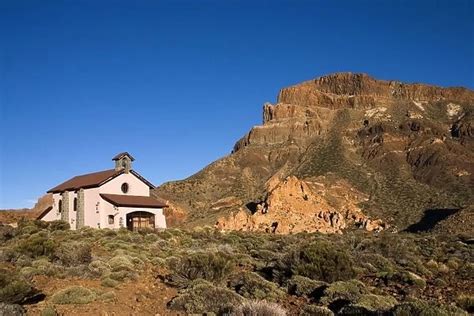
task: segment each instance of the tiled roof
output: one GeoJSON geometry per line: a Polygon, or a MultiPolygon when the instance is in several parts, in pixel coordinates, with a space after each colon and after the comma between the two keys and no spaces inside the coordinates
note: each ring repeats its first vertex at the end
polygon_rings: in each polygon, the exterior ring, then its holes
{"type": "Polygon", "coordinates": [[[95,187],[99,186],[107,181],[112,179],[124,172],[124,170],[117,171],[113,169],[108,170],[92,173],[76,176],[49,190],[48,189],[48,193],[53,193],[62,192],[68,190],[76,190],[82,188],[88,188],[95,187]]]}
{"type": "Polygon", "coordinates": [[[146,196],[123,195],[115,194],[100,194],[101,197],[108,202],[116,206],[131,207],[155,208],[163,208],[168,206],[161,201],[158,200],[152,197],[146,196]]]}

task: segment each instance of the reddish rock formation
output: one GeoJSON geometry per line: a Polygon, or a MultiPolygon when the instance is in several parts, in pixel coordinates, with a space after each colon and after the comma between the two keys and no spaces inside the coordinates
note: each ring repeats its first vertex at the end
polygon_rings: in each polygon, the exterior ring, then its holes
{"type": "Polygon", "coordinates": [[[220,218],[215,226],[220,230],[239,230],[262,231],[280,233],[314,232],[331,233],[341,233],[347,227],[354,224],[371,231],[384,229],[384,224],[379,220],[373,221],[363,214],[356,204],[368,198],[346,183],[340,182],[329,185],[324,183],[326,179],[321,177],[312,181],[303,181],[291,176],[276,184],[272,180],[267,184],[268,194],[264,201],[256,205],[253,214],[243,209],[226,217],[220,218]],[[338,201],[331,205],[331,200],[338,201]]]}

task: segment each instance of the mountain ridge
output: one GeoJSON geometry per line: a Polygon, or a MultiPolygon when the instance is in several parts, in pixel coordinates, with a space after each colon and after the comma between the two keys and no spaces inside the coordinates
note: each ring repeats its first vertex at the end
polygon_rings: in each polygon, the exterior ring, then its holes
{"type": "MultiPolygon", "coordinates": [[[[445,88],[421,84],[407,84],[397,81],[377,80],[365,74],[338,73],[306,81],[281,89],[276,104],[266,103],[263,107],[263,124],[254,127],[235,144],[231,154],[216,161],[185,180],[165,183],[153,193],[169,200],[180,212],[180,224],[185,226],[214,225],[223,229],[228,221],[232,229],[286,232],[304,231],[304,226],[297,230],[288,229],[298,219],[286,220],[285,215],[301,214],[298,218],[308,219],[308,231],[314,231],[322,222],[313,218],[319,214],[318,208],[324,205],[329,213],[335,212],[346,222],[343,227],[365,226],[355,219],[364,213],[362,222],[372,221],[401,230],[419,219],[427,207],[469,206],[472,202],[473,184],[473,129],[472,116],[474,100],[474,91],[460,87],[445,88]],[[298,210],[289,209],[276,217],[276,211],[261,213],[272,194],[272,188],[267,182],[283,183],[293,176],[304,185],[316,181],[325,182],[326,188],[318,194],[315,189],[310,190],[315,199],[322,196],[325,203],[305,206],[298,210]],[[333,196],[331,187],[336,183],[347,183],[347,192],[359,191],[369,197],[365,200],[350,200],[351,208],[340,206],[341,199],[333,196]],[[260,205],[259,211],[252,210],[248,205],[260,205]],[[399,197],[390,197],[390,192],[399,197]],[[274,223],[278,223],[278,228],[274,229],[274,223]]],[[[335,225],[326,219],[326,226],[318,231],[334,231],[335,225]]],[[[287,199],[287,209],[299,203],[287,199]]]]}

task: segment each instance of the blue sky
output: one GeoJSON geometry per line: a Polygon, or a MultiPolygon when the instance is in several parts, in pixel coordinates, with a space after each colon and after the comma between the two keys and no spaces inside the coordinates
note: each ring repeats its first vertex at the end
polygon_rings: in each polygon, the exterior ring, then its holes
{"type": "Polygon", "coordinates": [[[235,141],[261,121],[263,102],[274,102],[280,88],[329,73],[344,71],[365,72],[378,78],[474,88],[474,1],[229,1],[95,1],[0,0],[0,208],[28,207],[50,188],[74,175],[112,168],[111,158],[118,152],[128,151],[136,157],[135,169],[155,184],[190,176],[212,161],[229,153],[235,141]]]}

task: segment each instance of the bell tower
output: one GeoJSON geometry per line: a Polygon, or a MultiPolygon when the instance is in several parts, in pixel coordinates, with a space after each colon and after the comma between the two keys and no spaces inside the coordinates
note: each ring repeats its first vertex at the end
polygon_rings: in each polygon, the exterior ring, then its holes
{"type": "Polygon", "coordinates": [[[123,170],[127,173],[132,169],[132,163],[135,159],[127,152],[123,152],[118,154],[114,157],[111,159],[116,162],[115,163],[115,169],[116,171],[123,170]]]}

